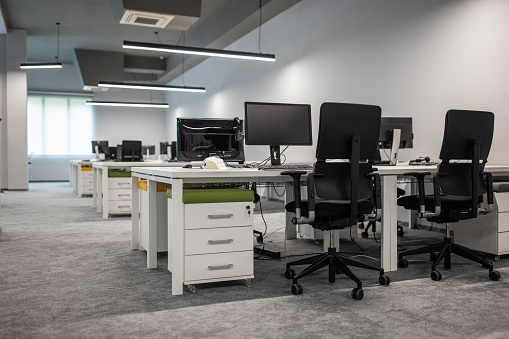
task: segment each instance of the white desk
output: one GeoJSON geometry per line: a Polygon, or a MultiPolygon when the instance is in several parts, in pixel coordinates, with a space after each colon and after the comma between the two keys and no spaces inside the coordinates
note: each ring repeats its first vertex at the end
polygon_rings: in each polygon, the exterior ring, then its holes
{"type": "MultiPolygon", "coordinates": [[[[108,177],[108,171],[113,170],[120,170],[131,171],[131,167],[181,167],[188,163],[154,161],[138,162],[125,162],[103,161],[98,162],[93,162],[92,166],[93,168],[93,206],[97,209],[97,213],[102,213],[103,219],[107,219],[110,214],[112,214],[109,203],[110,199],[110,181],[108,177]]],[[[131,214],[131,206],[124,211],[116,211],[113,213],[126,214],[131,214]]],[[[129,191],[129,196],[122,197],[126,202],[126,206],[131,204],[130,190],[129,191]]],[[[124,188],[131,188],[130,184],[131,180],[128,178],[124,178],[128,184],[124,188]]],[[[135,187],[137,192],[137,186],[135,187]]]]}
{"type": "Polygon", "coordinates": [[[82,167],[92,167],[92,161],[70,160],[70,182],[72,186],[73,191],[76,195],[80,197],[84,195],[88,195],[92,194],[92,172],[82,171],[82,167]]]}

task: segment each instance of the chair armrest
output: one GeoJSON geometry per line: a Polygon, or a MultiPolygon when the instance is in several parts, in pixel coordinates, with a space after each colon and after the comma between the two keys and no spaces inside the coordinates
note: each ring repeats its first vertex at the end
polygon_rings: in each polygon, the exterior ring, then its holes
{"type": "Polygon", "coordinates": [[[373,192],[375,208],[374,214],[368,215],[367,217],[369,221],[375,221],[380,220],[382,215],[381,200],[381,183],[380,174],[371,172],[366,174],[367,177],[372,177],[374,180],[373,192]]]}
{"type": "Polygon", "coordinates": [[[487,195],[488,209],[486,210],[481,210],[478,212],[485,213],[489,213],[493,211],[494,203],[493,182],[492,172],[482,172],[481,174],[484,178],[487,189],[487,195]]]}
{"type": "Polygon", "coordinates": [[[431,175],[431,172],[409,172],[403,174],[406,176],[412,176],[417,179],[418,187],[418,199],[420,208],[416,216],[423,218],[427,218],[436,216],[440,215],[441,211],[441,207],[440,188],[439,179],[443,174],[439,173],[433,174],[433,185],[434,207],[434,212],[426,211],[425,201],[425,197],[424,178],[429,175],[431,175]]]}
{"type": "MultiPolygon", "coordinates": [[[[279,174],[291,176],[293,180],[294,189],[295,215],[297,216],[292,219],[292,223],[296,224],[305,223],[302,217],[302,211],[301,187],[300,180],[301,176],[307,173],[306,171],[284,171],[279,174]]],[[[310,191],[308,190],[308,196],[310,191]]],[[[309,177],[308,180],[309,182],[309,177]]]]}

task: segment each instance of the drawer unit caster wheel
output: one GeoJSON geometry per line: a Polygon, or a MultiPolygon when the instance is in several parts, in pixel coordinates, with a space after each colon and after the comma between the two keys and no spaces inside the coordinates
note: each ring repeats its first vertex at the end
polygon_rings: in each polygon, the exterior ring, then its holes
{"type": "Polygon", "coordinates": [[[244,283],[246,287],[251,287],[252,285],[252,279],[245,279],[245,282],[244,283]]]}
{"type": "Polygon", "coordinates": [[[494,270],[489,273],[489,278],[493,281],[497,281],[499,280],[501,276],[499,272],[494,270]]]}
{"type": "Polygon", "coordinates": [[[296,272],[292,269],[287,269],[285,272],[285,278],[288,279],[292,279],[296,274],[296,272]]]}
{"type": "Polygon", "coordinates": [[[353,288],[351,292],[351,297],[356,300],[362,300],[363,298],[363,293],[364,295],[362,288],[353,288]]]}
{"type": "Polygon", "coordinates": [[[386,275],[382,275],[379,277],[379,281],[380,285],[387,286],[390,284],[390,278],[386,275]]]}
{"type": "Polygon", "coordinates": [[[404,268],[408,267],[408,260],[404,259],[400,259],[402,260],[399,260],[398,265],[399,268],[404,268]]]}
{"type": "Polygon", "coordinates": [[[191,293],[195,293],[196,291],[196,287],[194,285],[188,284],[189,285],[185,285],[185,288],[187,292],[191,293]]]}
{"type": "Polygon", "coordinates": [[[442,274],[438,271],[432,271],[430,275],[431,279],[435,281],[440,281],[442,278],[442,274]]]}
{"type": "Polygon", "coordinates": [[[291,288],[291,292],[295,295],[301,294],[303,293],[303,289],[301,285],[299,284],[293,284],[291,288]]]}

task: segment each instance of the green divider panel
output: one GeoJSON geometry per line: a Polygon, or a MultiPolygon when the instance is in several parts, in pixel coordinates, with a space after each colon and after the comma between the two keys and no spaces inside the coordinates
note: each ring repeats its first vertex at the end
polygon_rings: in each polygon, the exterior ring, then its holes
{"type": "MultiPolygon", "coordinates": [[[[234,188],[184,188],[183,197],[183,204],[204,203],[236,202],[250,201],[254,201],[254,192],[248,189],[234,188]]],[[[172,199],[172,190],[170,187],[166,192],[166,197],[172,199]]]]}
{"type": "Polygon", "coordinates": [[[131,177],[131,171],[108,171],[108,177],[131,177]]]}

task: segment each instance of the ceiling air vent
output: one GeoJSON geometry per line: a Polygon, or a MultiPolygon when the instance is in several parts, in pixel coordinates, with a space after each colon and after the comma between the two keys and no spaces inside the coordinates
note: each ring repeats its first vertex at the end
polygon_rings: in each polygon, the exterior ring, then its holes
{"type": "Polygon", "coordinates": [[[137,25],[141,26],[152,27],[165,28],[175,16],[162,14],[158,13],[153,13],[138,11],[126,10],[120,20],[121,25],[122,24],[137,25]]]}

